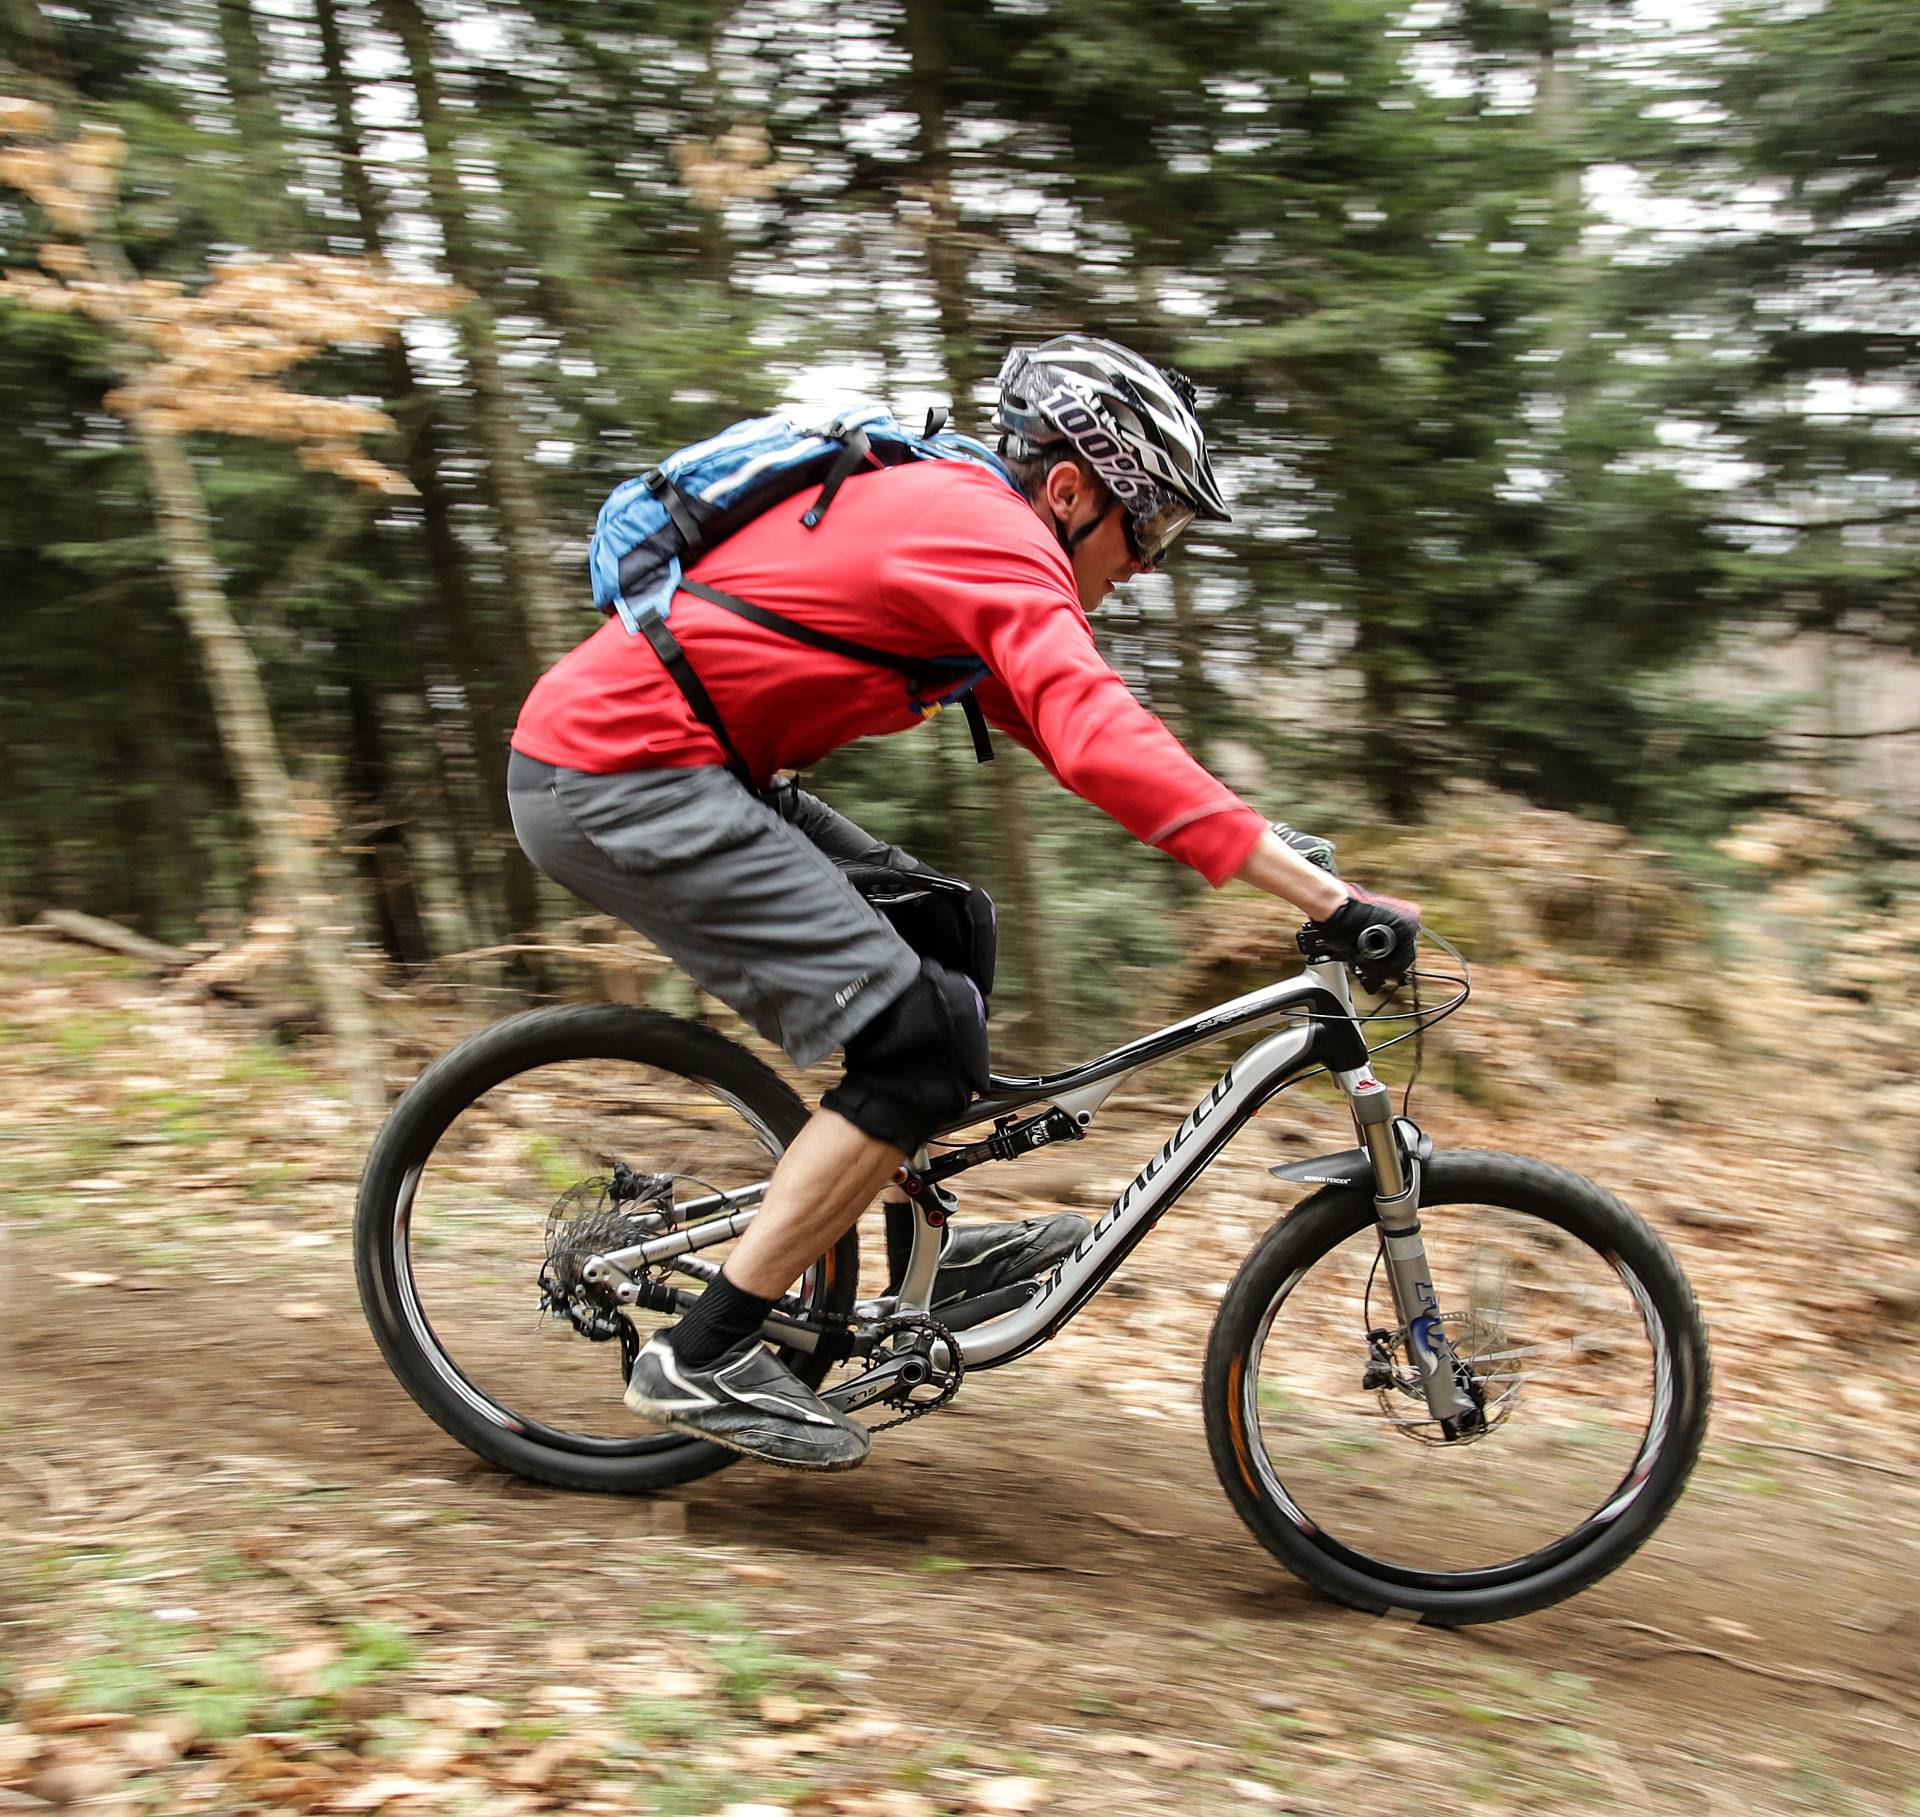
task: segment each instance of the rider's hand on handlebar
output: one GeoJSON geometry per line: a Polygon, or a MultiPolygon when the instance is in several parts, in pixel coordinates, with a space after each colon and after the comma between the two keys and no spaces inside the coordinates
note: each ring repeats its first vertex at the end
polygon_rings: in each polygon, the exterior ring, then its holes
{"type": "Polygon", "coordinates": [[[1350,887],[1350,897],[1334,913],[1310,924],[1321,946],[1354,969],[1366,989],[1376,992],[1404,977],[1414,966],[1421,909],[1414,903],[1350,887]]]}

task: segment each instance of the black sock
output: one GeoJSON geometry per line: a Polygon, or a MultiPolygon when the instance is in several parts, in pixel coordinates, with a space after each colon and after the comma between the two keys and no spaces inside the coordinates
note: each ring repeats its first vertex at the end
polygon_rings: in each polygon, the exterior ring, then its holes
{"type": "Polygon", "coordinates": [[[888,1282],[884,1292],[888,1295],[897,1295],[903,1282],[910,1257],[915,1221],[914,1209],[908,1203],[886,1202],[884,1206],[886,1244],[888,1264],[888,1282]]]}
{"type": "MultiPolygon", "coordinates": [[[[888,1265],[888,1283],[884,1291],[888,1295],[897,1295],[901,1290],[910,1261],[917,1222],[916,1209],[909,1203],[887,1202],[883,1204],[888,1265]]],[[[942,1228],[941,1247],[945,1247],[947,1226],[942,1228]]]]}
{"type": "Polygon", "coordinates": [[[771,1299],[749,1294],[735,1285],[723,1272],[703,1293],[694,1306],[666,1336],[677,1359],[690,1367],[707,1368],[743,1339],[757,1332],[775,1302],[771,1299]]]}

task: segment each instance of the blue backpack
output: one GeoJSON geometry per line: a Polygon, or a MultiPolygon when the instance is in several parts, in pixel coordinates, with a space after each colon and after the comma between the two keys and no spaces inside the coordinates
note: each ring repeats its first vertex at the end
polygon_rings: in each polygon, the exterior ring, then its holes
{"type": "Polygon", "coordinates": [[[589,556],[594,600],[604,614],[617,612],[629,633],[647,637],[697,716],[715,733],[735,774],[751,785],[747,769],[680,644],[666,624],[675,590],[683,589],[798,642],[899,672],[906,678],[911,704],[925,717],[958,700],[963,706],[980,762],[992,757],[985,724],[972,690],[988,671],[975,657],[906,656],[833,636],[684,576],[684,569],[755,517],[801,492],[819,486],[819,496],[800,518],[809,530],[819,525],[843,482],[856,472],[921,460],[968,458],[990,468],[1013,488],[1013,477],[995,452],[973,438],[941,431],[944,412],[931,413],[923,436],[910,433],[883,406],[861,403],[810,429],[781,416],[748,419],[664,458],[657,466],[615,488],[599,511],[589,556]]]}

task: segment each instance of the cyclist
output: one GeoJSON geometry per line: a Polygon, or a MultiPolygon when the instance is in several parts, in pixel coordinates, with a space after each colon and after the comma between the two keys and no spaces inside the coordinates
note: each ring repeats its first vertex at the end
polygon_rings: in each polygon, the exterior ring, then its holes
{"type": "MultiPolygon", "coordinates": [[[[1187,380],[1108,340],[1073,334],[1010,353],[1000,373],[996,424],[1004,474],[969,459],[917,462],[853,475],[814,528],[794,509],[769,509],[702,557],[672,606],[672,628],[707,700],[704,714],[650,643],[611,619],[539,680],[516,725],[508,785],[517,837],[547,875],[636,928],[803,1067],[842,1047],[846,1071],[777,1163],[758,1213],[693,1309],[641,1349],[625,1398],[639,1415],[769,1461],[814,1469],[851,1468],[867,1455],[867,1431],[804,1386],[757,1338],[770,1306],[853,1223],[909,1155],[988,1084],[984,1001],[965,968],[917,953],[850,883],[840,862],[914,865],[805,793],[766,786],[858,737],[904,730],[921,717],[897,673],[800,642],[701,595],[716,589],[824,633],[902,654],[979,658],[989,671],[975,693],[987,720],[1031,750],[1061,783],[1218,885],[1236,878],[1290,902],[1348,952],[1364,927],[1385,921],[1398,940],[1385,972],[1410,966],[1418,920],[1413,906],[1367,896],[1315,867],[1185,751],[1098,653],[1087,619],[1116,584],[1151,570],[1195,519],[1228,522],[1187,380]]],[[[1062,1218],[948,1230],[935,1305],[1035,1276],[1073,1250],[1088,1225],[1062,1218]]]]}

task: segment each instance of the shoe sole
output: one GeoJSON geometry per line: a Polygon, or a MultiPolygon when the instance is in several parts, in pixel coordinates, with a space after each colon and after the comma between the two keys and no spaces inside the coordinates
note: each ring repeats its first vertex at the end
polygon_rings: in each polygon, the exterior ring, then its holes
{"type": "Polygon", "coordinates": [[[671,1414],[654,1412],[627,1399],[624,1404],[637,1415],[678,1434],[705,1442],[774,1467],[816,1474],[840,1473],[856,1468],[867,1460],[870,1450],[846,1460],[807,1461],[773,1456],[728,1436],[711,1432],[671,1414]]]}

